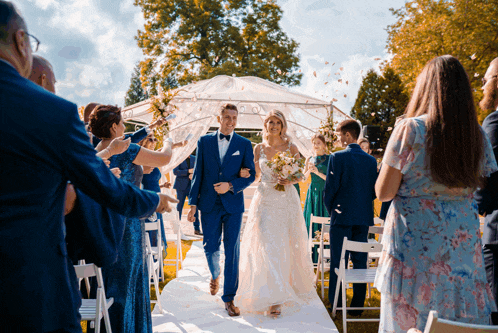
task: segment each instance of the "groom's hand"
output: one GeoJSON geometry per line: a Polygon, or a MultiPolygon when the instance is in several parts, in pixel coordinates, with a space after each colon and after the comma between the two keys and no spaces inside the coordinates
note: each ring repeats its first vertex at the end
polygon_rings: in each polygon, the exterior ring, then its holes
{"type": "Polygon", "coordinates": [[[230,187],[229,183],[227,182],[222,182],[214,184],[214,188],[215,190],[218,194],[224,194],[229,191],[230,187]]]}
{"type": "Polygon", "coordinates": [[[191,206],[188,214],[187,219],[190,222],[195,222],[196,218],[195,220],[196,206],[191,206]]]}

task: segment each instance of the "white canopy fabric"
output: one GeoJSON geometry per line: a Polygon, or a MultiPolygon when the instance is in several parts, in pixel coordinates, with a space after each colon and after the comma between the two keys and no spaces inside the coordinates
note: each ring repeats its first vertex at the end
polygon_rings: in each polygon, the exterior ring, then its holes
{"type": "MultiPolygon", "coordinates": [[[[196,147],[197,140],[208,131],[210,127],[218,127],[217,116],[222,105],[226,103],[231,103],[237,106],[239,113],[236,129],[263,129],[263,121],[265,116],[270,110],[275,109],[282,111],[288,123],[287,133],[303,155],[307,157],[311,155],[311,149],[312,145],[310,139],[319,127],[322,120],[326,120],[332,108],[334,122],[352,118],[345,114],[330,103],[292,91],[287,88],[263,79],[255,77],[238,77],[222,75],[213,78],[190,84],[176,90],[177,94],[169,104],[176,106],[174,113],[178,116],[170,122],[170,131],[168,135],[176,142],[184,140],[189,133],[193,135],[188,144],[182,148],[175,149],[170,163],[162,169],[164,173],[169,172],[187,158],[196,147]]],[[[122,110],[126,122],[151,123],[153,114],[149,111],[150,105],[149,100],[126,107],[122,110]]]]}

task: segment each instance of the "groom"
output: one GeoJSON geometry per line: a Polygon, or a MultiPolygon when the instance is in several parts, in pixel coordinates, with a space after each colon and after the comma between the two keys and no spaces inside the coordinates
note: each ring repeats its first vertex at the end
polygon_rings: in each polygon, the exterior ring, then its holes
{"type": "Polygon", "coordinates": [[[225,252],[224,289],[222,299],[225,303],[225,308],[230,316],[240,316],[240,311],[233,302],[238,286],[240,233],[244,203],[243,190],[255,181],[255,170],[253,150],[250,141],[233,132],[237,123],[238,111],[234,104],[225,104],[221,109],[217,118],[220,125],[219,130],[214,133],[204,135],[199,139],[197,147],[197,159],[195,165],[189,198],[190,210],[188,216],[189,222],[194,222],[197,208],[201,211],[201,222],[204,235],[203,242],[204,249],[211,274],[210,293],[215,296],[219,289],[220,271],[219,261],[222,232],[225,252]],[[251,176],[247,178],[239,177],[240,168],[248,168],[251,176]]]}

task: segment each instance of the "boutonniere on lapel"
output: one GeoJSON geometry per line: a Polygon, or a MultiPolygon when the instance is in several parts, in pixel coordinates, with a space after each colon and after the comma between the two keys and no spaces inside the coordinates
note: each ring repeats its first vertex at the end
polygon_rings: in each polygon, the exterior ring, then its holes
{"type": "Polygon", "coordinates": [[[236,152],[231,155],[232,156],[236,156],[240,155],[240,151],[237,150],[236,152]]]}

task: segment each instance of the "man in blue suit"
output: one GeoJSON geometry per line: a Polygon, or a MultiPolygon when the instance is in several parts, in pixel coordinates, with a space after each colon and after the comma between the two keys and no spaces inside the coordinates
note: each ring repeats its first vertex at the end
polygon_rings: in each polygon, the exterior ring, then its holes
{"type": "MultiPolygon", "coordinates": [[[[180,201],[177,205],[177,209],[179,213],[179,219],[181,220],[182,213],[186,197],[188,196],[190,191],[193,174],[196,158],[194,155],[190,155],[190,156],[174,169],[173,172],[176,178],[173,187],[177,193],[177,199],[180,201]]],[[[195,219],[194,224],[194,233],[197,235],[202,235],[200,228],[200,223],[198,215],[198,211],[196,211],[195,219]]]]}
{"type": "MultiPolygon", "coordinates": [[[[338,127],[339,139],[345,149],[331,155],[329,162],[324,191],[324,203],[331,217],[330,235],[331,253],[331,263],[329,301],[333,304],[337,279],[334,269],[339,267],[344,236],[353,241],[367,242],[369,226],[373,226],[373,209],[372,202],[375,198],[375,184],[377,177],[377,164],[375,158],[363,151],[360,146],[356,143],[361,130],[360,126],[355,120],[344,120],[338,127]]],[[[354,284],[351,307],[363,307],[366,293],[366,284],[354,284]]],[[[354,268],[362,269],[367,267],[367,261],[368,257],[366,253],[353,253],[346,253],[346,264],[350,254],[354,268]]],[[[350,315],[361,315],[362,310],[350,310],[350,315]]],[[[338,303],[341,307],[341,294],[338,303]]]]}
{"type": "Polygon", "coordinates": [[[32,54],[38,46],[36,39],[27,33],[27,26],[12,3],[0,0],[0,125],[2,129],[0,133],[0,208],[0,308],[0,323],[2,332],[81,332],[80,319],[78,311],[81,301],[72,265],[68,257],[63,231],[64,196],[68,180],[97,202],[125,216],[142,216],[153,212],[171,210],[168,203],[177,201],[167,196],[141,190],[116,178],[100,158],[96,157],[82,123],[79,119],[76,105],[54,95],[26,79],[31,74],[32,54]]]}
{"type": "Polygon", "coordinates": [[[203,244],[208,264],[212,277],[210,284],[211,295],[216,295],[219,289],[220,269],[219,260],[222,231],[225,251],[224,288],[222,299],[225,303],[225,308],[230,316],[240,316],[240,311],[233,302],[238,286],[238,273],[241,223],[244,210],[244,201],[243,190],[255,181],[255,172],[254,157],[251,142],[233,132],[237,122],[238,112],[236,106],[232,104],[226,104],[221,108],[218,120],[220,127],[215,133],[204,135],[199,139],[197,147],[197,156],[189,198],[190,210],[188,216],[189,221],[194,222],[197,208],[201,211],[201,222],[204,235],[203,244]],[[242,168],[248,168],[250,175],[247,179],[239,177],[239,173],[242,168]]]}
{"type": "MultiPolygon", "coordinates": [[[[490,284],[495,300],[498,305],[498,172],[495,172],[488,178],[484,187],[475,192],[475,196],[479,209],[479,214],[485,216],[485,223],[483,233],[483,253],[488,283],[490,284]]],[[[495,158],[498,159],[498,58],[495,58],[491,63],[483,78],[483,98],[478,105],[484,110],[496,110],[487,116],[482,124],[483,129],[489,138],[492,146],[495,158]]]]}

